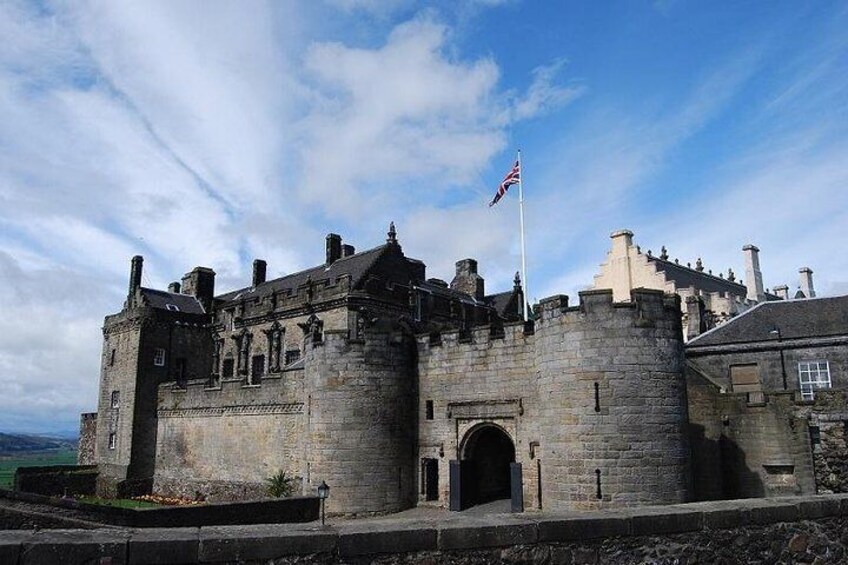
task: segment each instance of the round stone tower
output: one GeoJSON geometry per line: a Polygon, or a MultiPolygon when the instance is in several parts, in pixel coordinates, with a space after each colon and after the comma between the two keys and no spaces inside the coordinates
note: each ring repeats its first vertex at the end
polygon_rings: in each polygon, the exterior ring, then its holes
{"type": "Polygon", "coordinates": [[[613,303],[611,290],[580,292],[580,306],[568,308],[567,297],[559,296],[542,301],[536,328],[536,346],[540,403],[541,475],[545,494],[544,509],[585,509],[685,502],[689,497],[689,451],[686,432],[688,417],[684,375],[679,298],[660,291],[633,289],[630,302],[613,303]]]}
{"type": "Polygon", "coordinates": [[[348,332],[328,331],[318,337],[312,336],[306,342],[305,383],[308,399],[308,432],[306,454],[309,467],[308,480],[313,490],[324,481],[330,486],[330,494],[325,511],[336,514],[361,515],[395,512],[413,506],[415,498],[415,480],[413,470],[415,427],[413,360],[412,342],[399,331],[376,327],[362,330],[360,339],[348,339],[348,332]]]}

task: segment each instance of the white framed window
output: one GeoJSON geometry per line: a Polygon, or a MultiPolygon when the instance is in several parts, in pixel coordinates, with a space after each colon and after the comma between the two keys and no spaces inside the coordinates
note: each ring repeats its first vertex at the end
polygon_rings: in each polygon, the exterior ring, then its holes
{"type": "Polygon", "coordinates": [[[814,400],[814,391],[817,389],[827,389],[831,388],[831,380],[828,361],[804,361],[798,363],[799,382],[803,400],[814,400]]]}
{"type": "Polygon", "coordinates": [[[114,432],[109,434],[108,439],[108,448],[113,451],[116,447],[116,435],[114,432]]]}
{"type": "Polygon", "coordinates": [[[165,365],[165,348],[156,348],[154,352],[154,365],[160,367],[165,365]]]}

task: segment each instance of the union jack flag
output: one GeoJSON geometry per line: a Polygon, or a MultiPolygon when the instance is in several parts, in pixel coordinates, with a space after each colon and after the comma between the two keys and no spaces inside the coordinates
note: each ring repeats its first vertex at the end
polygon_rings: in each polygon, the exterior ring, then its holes
{"type": "Polygon", "coordinates": [[[506,193],[509,187],[520,182],[520,162],[516,160],[515,164],[509,173],[505,177],[501,184],[500,184],[496,193],[489,205],[490,207],[496,204],[506,193]]]}

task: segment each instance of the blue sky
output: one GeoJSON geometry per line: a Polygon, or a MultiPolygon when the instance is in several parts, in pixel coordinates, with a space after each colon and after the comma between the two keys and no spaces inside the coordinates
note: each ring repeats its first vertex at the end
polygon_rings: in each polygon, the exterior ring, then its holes
{"type": "Polygon", "coordinates": [[[198,264],[215,268],[222,292],[246,284],[252,258],[265,258],[274,277],[321,262],[324,235],[333,230],[361,250],[382,243],[389,220],[395,220],[405,252],[428,263],[428,275],[450,280],[456,259],[476,257],[490,292],[508,289],[519,264],[515,190],[493,209],[485,206],[521,147],[525,178],[530,295],[574,294],[591,283],[615,229],[629,227],[645,250],[665,246],[684,263],[701,257],[707,269],[744,272],[740,248],[748,242],[758,244],[766,286],[798,285],[798,267],[811,266],[820,294],[848,293],[848,256],[841,250],[848,213],[848,2],[701,2],[673,0],[634,2],[541,2],[462,0],[427,5],[403,0],[328,0],[324,2],[0,2],[0,312],[0,431],[73,430],[80,412],[96,409],[102,319],[123,303],[131,255],[145,255],[145,285],[161,288],[198,264]]]}

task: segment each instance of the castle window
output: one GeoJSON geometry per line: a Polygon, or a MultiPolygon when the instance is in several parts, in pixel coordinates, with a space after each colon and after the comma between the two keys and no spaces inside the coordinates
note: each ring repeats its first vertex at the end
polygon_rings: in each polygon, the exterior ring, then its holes
{"type": "Polygon", "coordinates": [[[177,312],[181,311],[180,310],[178,306],[174,304],[169,303],[167,304],[166,305],[166,309],[170,311],[177,312]]]}
{"type": "Polygon", "coordinates": [[[224,359],[223,363],[222,372],[222,378],[232,378],[234,373],[234,359],[231,357],[224,359]]]}
{"type": "Polygon", "coordinates": [[[762,391],[762,387],[760,379],[759,368],[755,362],[754,364],[734,365],[730,366],[730,376],[733,392],[739,393],[744,392],[758,392],[762,391]]]}
{"type": "Polygon", "coordinates": [[[111,408],[119,408],[120,400],[120,392],[118,391],[112,391],[111,394],[110,402],[111,408]]]}
{"type": "Polygon", "coordinates": [[[154,351],[154,359],[153,361],[155,366],[161,367],[165,365],[165,348],[156,348],[154,351]]]}
{"type": "Polygon", "coordinates": [[[265,371],[265,355],[257,355],[252,357],[251,370],[249,382],[248,384],[255,385],[260,384],[265,371]]]}
{"type": "Polygon", "coordinates": [[[108,449],[112,450],[116,449],[116,435],[114,432],[109,434],[108,439],[108,449]]]}
{"type": "Polygon", "coordinates": [[[798,363],[799,382],[803,400],[814,400],[814,390],[819,389],[827,389],[831,388],[831,380],[828,361],[807,361],[798,363]]]}
{"type": "Polygon", "coordinates": [[[300,350],[296,349],[286,351],[285,356],[285,365],[289,365],[299,360],[300,358],[300,350]]]}
{"type": "Polygon", "coordinates": [[[434,420],[434,405],[433,400],[427,400],[425,406],[425,416],[427,420],[434,420]]]}
{"type": "Polygon", "coordinates": [[[110,355],[109,366],[113,366],[115,362],[116,356],[116,350],[113,348],[111,351],[110,355]]]}

